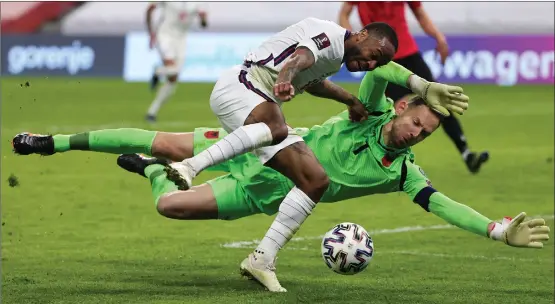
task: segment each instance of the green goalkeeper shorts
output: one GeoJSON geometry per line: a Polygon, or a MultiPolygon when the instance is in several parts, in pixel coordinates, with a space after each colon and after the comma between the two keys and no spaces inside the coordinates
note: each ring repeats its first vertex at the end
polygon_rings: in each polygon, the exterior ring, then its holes
{"type": "MultiPolygon", "coordinates": [[[[277,212],[280,204],[293,186],[291,181],[272,169],[263,166],[255,155],[250,153],[238,156],[234,159],[212,167],[206,170],[229,172],[227,174],[208,181],[212,188],[215,196],[218,208],[218,218],[224,220],[232,220],[261,213],[271,215],[277,212]]],[[[227,134],[222,128],[196,128],[194,132],[194,156],[209,147],[227,134]]]]}

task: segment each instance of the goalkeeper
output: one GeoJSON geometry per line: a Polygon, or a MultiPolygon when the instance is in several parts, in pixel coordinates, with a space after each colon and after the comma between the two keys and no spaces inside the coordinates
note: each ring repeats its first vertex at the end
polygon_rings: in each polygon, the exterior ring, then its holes
{"type": "MultiPolygon", "coordinates": [[[[410,147],[422,141],[439,127],[445,109],[442,104],[432,102],[450,94],[451,87],[435,83],[414,85],[415,81],[422,81],[409,71],[395,64],[391,63],[364,75],[359,91],[359,98],[365,105],[370,114],[368,120],[360,123],[350,122],[347,110],[310,129],[300,128],[295,129],[313,151],[329,176],[330,184],[322,199],[321,203],[331,203],[378,193],[405,192],[413,202],[451,224],[478,235],[496,240],[515,247],[543,248],[543,242],[548,240],[549,229],[542,218],[524,221],[526,214],[521,213],[511,220],[506,218],[500,223],[496,223],[467,206],[454,201],[435,189],[420,167],[416,165],[410,147]],[[404,86],[409,86],[419,95],[408,102],[401,102],[395,105],[383,95],[389,81],[404,86]],[[420,93],[413,88],[418,86],[425,88],[420,93]]],[[[180,191],[178,176],[161,158],[179,161],[198,153],[226,135],[222,129],[198,128],[190,133],[169,133],[132,129],[102,130],[70,135],[43,136],[24,133],[16,135],[13,140],[14,152],[24,155],[34,153],[46,155],[73,150],[84,150],[123,154],[118,159],[118,164],[125,169],[147,177],[150,181],[158,213],[169,218],[186,220],[205,219],[217,219],[230,220],[261,213],[271,215],[278,212],[284,197],[294,185],[291,181],[272,169],[262,165],[254,154],[241,155],[212,169],[228,173],[185,191],[180,191]],[[142,153],[160,158],[150,158],[131,153],[142,153]]],[[[263,270],[254,267],[256,251],[240,265],[242,269],[254,276],[271,291],[284,291],[271,268],[263,270]]],[[[280,248],[276,245],[276,254],[280,248]]]]}

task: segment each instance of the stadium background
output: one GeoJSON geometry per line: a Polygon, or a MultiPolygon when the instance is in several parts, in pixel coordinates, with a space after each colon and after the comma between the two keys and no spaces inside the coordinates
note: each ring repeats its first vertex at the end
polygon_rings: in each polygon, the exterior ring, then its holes
{"type": "MultiPolygon", "coordinates": [[[[149,49],[144,21],[147,2],[110,2],[80,3],[75,7],[71,7],[72,2],[56,3],[8,3],[2,3],[2,75],[52,75],[114,77],[122,77],[129,81],[147,81],[151,75],[153,66],[159,60],[157,52],[149,49]],[[61,14],[61,20],[56,20],[55,11],[61,14]],[[36,30],[43,33],[32,35],[36,30]],[[10,35],[15,32],[24,35],[10,35]]],[[[411,31],[420,35],[417,41],[426,60],[439,80],[445,82],[514,85],[518,83],[539,83],[548,84],[553,82],[553,3],[486,3],[451,3],[429,2],[425,6],[433,21],[449,38],[451,57],[443,68],[439,63],[439,57],[434,52],[434,40],[424,37],[412,14],[408,13],[411,31]]],[[[337,21],[340,2],[272,3],[219,3],[209,2],[205,4],[209,13],[210,28],[201,32],[196,26],[187,39],[185,66],[179,80],[186,82],[213,82],[222,69],[241,62],[244,54],[271,34],[302,18],[310,16],[337,21]]],[[[363,73],[350,73],[344,70],[332,78],[336,81],[357,82],[363,73]]],[[[361,28],[356,9],[351,16],[352,25],[361,28]]]]}
{"type": "MultiPolygon", "coordinates": [[[[328,2],[207,3],[209,29],[193,28],[187,39],[186,58],[177,93],[161,110],[160,122],[152,127],[143,121],[144,113],[153,96],[146,83],[159,59],[155,50],[149,50],[144,21],[147,2],[2,2],[1,68],[2,144],[2,297],[4,303],[210,303],[226,301],[266,303],[366,303],[365,298],[375,303],[553,303],[553,240],[544,251],[518,251],[445,226],[441,220],[422,212],[402,194],[378,196],[318,207],[280,257],[278,274],[289,295],[267,295],[255,285],[237,279],[238,264],[269,226],[273,217],[257,216],[233,222],[182,222],[163,219],[153,210],[147,182],[116,168],[114,155],[70,153],[48,157],[15,157],[6,143],[17,132],[71,133],[102,128],[134,127],[186,132],[197,126],[218,126],[207,104],[212,84],[221,70],[242,61],[245,52],[273,33],[306,16],[337,20],[340,3],[328,2]],[[370,230],[376,243],[376,256],[368,271],[354,277],[340,277],[328,271],[319,257],[319,235],[340,221],[355,221],[370,230]],[[13,174],[18,182],[7,188],[7,178],[13,174]]],[[[426,59],[439,81],[462,85],[472,100],[471,108],[461,119],[472,150],[488,149],[493,157],[479,174],[470,176],[452,144],[441,130],[415,148],[417,163],[423,167],[437,189],[493,218],[525,211],[546,218],[553,231],[554,4],[546,2],[424,2],[424,6],[434,23],[446,34],[452,53],[443,67],[433,49],[435,43],[424,35],[409,11],[409,24],[426,59]]],[[[342,106],[301,95],[295,103],[285,108],[288,123],[297,126],[311,126],[342,110],[342,106]]],[[[362,74],[343,71],[331,78],[355,93],[362,74]]],[[[359,17],[353,11],[351,23],[360,29],[359,17]]],[[[214,176],[204,172],[198,182],[214,176]]]]}

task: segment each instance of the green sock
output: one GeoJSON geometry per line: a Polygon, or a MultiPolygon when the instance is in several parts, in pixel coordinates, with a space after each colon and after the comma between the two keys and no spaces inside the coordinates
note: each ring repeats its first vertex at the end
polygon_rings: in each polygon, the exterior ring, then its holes
{"type": "Polygon", "coordinates": [[[145,168],[145,175],[149,178],[151,185],[152,189],[152,193],[155,201],[156,206],[160,197],[165,194],[174,191],[178,190],[178,188],[174,183],[167,179],[167,175],[164,170],[164,166],[159,164],[153,164],[145,168]]]}
{"type": "Polygon", "coordinates": [[[120,154],[142,153],[147,155],[151,155],[152,144],[157,132],[132,128],[122,128],[118,129],[110,129],[86,132],[69,135],[53,135],[55,152],[65,152],[71,150],[78,150],[102,152],[120,154]]]}

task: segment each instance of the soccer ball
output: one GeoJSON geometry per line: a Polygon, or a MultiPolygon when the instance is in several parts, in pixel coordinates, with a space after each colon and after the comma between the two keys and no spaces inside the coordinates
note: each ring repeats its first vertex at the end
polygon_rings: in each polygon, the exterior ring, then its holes
{"type": "Polygon", "coordinates": [[[321,247],[322,256],[327,266],[332,270],[337,273],[345,275],[353,275],[362,271],[367,267],[373,256],[374,248],[372,239],[363,227],[354,223],[345,222],[335,226],[324,235],[321,247]]]}

